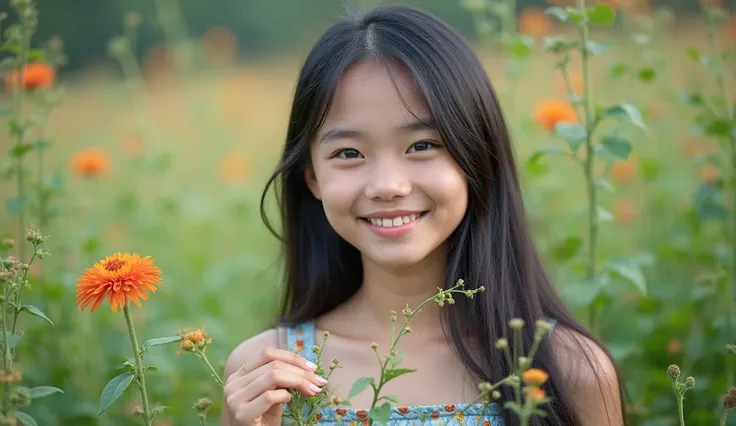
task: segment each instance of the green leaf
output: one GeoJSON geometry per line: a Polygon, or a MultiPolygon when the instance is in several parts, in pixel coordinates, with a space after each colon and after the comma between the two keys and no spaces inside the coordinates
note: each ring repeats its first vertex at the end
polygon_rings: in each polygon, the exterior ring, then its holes
{"type": "Polygon", "coordinates": [[[131,371],[134,371],[135,366],[134,362],[134,358],[128,358],[124,363],[116,365],[114,368],[117,369],[123,368],[127,368],[131,371]]]}
{"type": "Polygon", "coordinates": [[[30,389],[30,395],[32,399],[37,399],[45,397],[51,395],[55,393],[65,393],[60,389],[55,387],[47,386],[39,386],[30,389]]]}
{"type": "Polygon", "coordinates": [[[22,426],[38,426],[34,418],[28,414],[20,411],[16,411],[15,413],[15,417],[24,425],[22,426]]]}
{"type": "Polygon", "coordinates": [[[12,334],[6,333],[7,338],[6,339],[9,348],[11,349],[15,348],[17,344],[20,340],[21,336],[16,334],[12,334]]]}
{"type": "Polygon", "coordinates": [[[381,405],[376,407],[371,410],[369,416],[373,421],[384,425],[388,424],[388,422],[390,415],[391,407],[389,403],[384,403],[381,405]]]}
{"type": "Polygon", "coordinates": [[[617,136],[608,135],[603,138],[595,153],[606,162],[610,162],[626,160],[632,152],[632,148],[631,143],[627,140],[617,136]]]}
{"type": "Polygon", "coordinates": [[[609,26],[613,24],[615,20],[616,15],[614,10],[608,5],[604,3],[597,3],[594,7],[590,8],[586,11],[587,16],[592,24],[602,26],[609,26]]]}
{"type": "Polygon", "coordinates": [[[615,192],[615,188],[608,180],[601,178],[600,179],[596,179],[595,184],[597,187],[601,189],[611,193],[615,192]]]}
{"type": "Polygon", "coordinates": [[[20,143],[22,144],[15,143],[9,152],[10,152],[11,157],[18,158],[22,158],[27,153],[33,150],[34,146],[33,144],[25,143],[20,143]]]}
{"type": "Polygon", "coordinates": [[[25,129],[23,125],[17,121],[13,119],[12,119],[8,121],[8,131],[10,136],[18,136],[22,135],[25,129]]]}
{"type": "Polygon", "coordinates": [[[645,278],[639,265],[626,262],[616,261],[612,261],[607,264],[606,268],[624,278],[634,284],[643,294],[647,294],[647,287],[645,278]]]}
{"type": "Polygon", "coordinates": [[[572,236],[574,237],[567,237],[561,242],[557,244],[552,247],[550,252],[552,259],[559,262],[563,262],[568,261],[576,256],[582,246],[582,242],[581,238],[572,236]]]}
{"type": "Polygon", "coordinates": [[[515,38],[509,43],[508,50],[510,56],[515,59],[523,59],[529,56],[530,53],[534,44],[534,40],[531,36],[523,35],[522,36],[515,38]]]}
{"type": "Polygon", "coordinates": [[[182,337],[180,336],[171,336],[169,337],[164,337],[151,339],[146,341],[143,345],[143,351],[145,351],[152,347],[167,344],[169,343],[181,341],[182,337]]]}
{"type": "Polygon", "coordinates": [[[595,56],[602,56],[611,47],[611,43],[602,43],[591,41],[589,41],[586,46],[589,53],[595,56]]]}
{"type": "Polygon", "coordinates": [[[349,392],[348,399],[352,398],[364,391],[369,385],[374,385],[374,377],[361,377],[354,382],[349,392]]]}
{"type": "Polygon", "coordinates": [[[556,17],[556,18],[562,22],[566,22],[567,21],[569,17],[568,12],[564,9],[560,7],[550,7],[545,10],[545,14],[556,17]]]}
{"type": "Polygon", "coordinates": [[[623,102],[612,106],[602,112],[602,117],[609,117],[628,121],[635,125],[644,131],[646,131],[646,126],[643,118],[638,108],[631,104],[623,102]]]}
{"type": "Polygon", "coordinates": [[[696,47],[689,47],[685,49],[685,53],[692,59],[697,62],[699,62],[701,57],[701,55],[699,51],[696,47]]]}
{"type": "Polygon", "coordinates": [[[6,199],[5,203],[5,207],[8,212],[13,216],[19,216],[24,200],[24,196],[17,196],[6,199]]]}
{"type": "Polygon", "coordinates": [[[575,23],[578,24],[582,23],[585,15],[575,8],[568,7],[567,9],[567,13],[570,20],[575,23]]]}
{"type": "Polygon", "coordinates": [[[615,78],[617,78],[623,76],[628,70],[628,65],[621,63],[617,63],[619,64],[614,64],[610,67],[608,72],[610,77],[615,78]]]}
{"type": "Polygon", "coordinates": [[[383,399],[391,403],[393,403],[395,404],[399,402],[398,396],[391,394],[388,395],[383,396],[379,399],[383,399]]]}
{"type": "Polygon", "coordinates": [[[130,372],[126,372],[111,379],[102,391],[99,409],[97,414],[98,416],[108,409],[123,393],[131,383],[134,377],[134,374],[130,372]]]}
{"type": "Polygon", "coordinates": [[[595,299],[599,293],[602,287],[602,283],[599,279],[585,280],[569,283],[562,286],[561,291],[561,295],[565,302],[575,309],[580,309],[589,306],[595,299]]]}
{"type": "Polygon", "coordinates": [[[639,80],[645,83],[649,83],[653,81],[653,80],[656,75],[656,70],[650,67],[645,67],[640,69],[639,68],[638,76],[639,80]]]}
{"type": "Polygon", "coordinates": [[[613,215],[608,211],[602,207],[598,207],[597,212],[597,217],[598,221],[613,221],[614,219],[613,215]]]}
{"type": "Polygon", "coordinates": [[[51,144],[51,142],[47,140],[43,139],[38,139],[34,144],[36,149],[40,151],[46,150],[46,149],[50,148],[51,144]]]}
{"type": "Polygon", "coordinates": [[[728,138],[731,130],[731,123],[723,118],[716,118],[706,123],[704,130],[707,135],[716,138],[728,138]]]}
{"type": "Polygon", "coordinates": [[[409,373],[417,371],[416,369],[412,369],[401,368],[397,369],[389,369],[385,370],[385,381],[387,382],[399,376],[409,373]]]}
{"type": "Polygon", "coordinates": [[[32,305],[23,305],[20,309],[20,311],[23,311],[28,313],[32,315],[43,319],[53,326],[54,324],[41,310],[32,305]]]}
{"type": "Polygon", "coordinates": [[[693,106],[703,106],[704,103],[702,94],[695,92],[687,92],[683,93],[678,93],[678,101],[683,104],[693,106]]]}
{"type": "Polygon", "coordinates": [[[404,360],[406,356],[406,352],[403,352],[399,353],[393,358],[392,363],[392,367],[396,367],[399,364],[404,360]]]}
{"type": "Polygon", "coordinates": [[[534,152],[529,158],[527,163],[532,164],[536,163],[542,156],[550,154],[557,154],[570,155],[569,151],[556,146],[548,146],[540,149],[534,152]]]}
{"type": "Polygon", "coordinates": [[[555,125],[555,132],[566,141],[574,153],[576,152],[581,143],[587,138],[587,130],[579,124],[563,122],[560,122],[555,125]]]}

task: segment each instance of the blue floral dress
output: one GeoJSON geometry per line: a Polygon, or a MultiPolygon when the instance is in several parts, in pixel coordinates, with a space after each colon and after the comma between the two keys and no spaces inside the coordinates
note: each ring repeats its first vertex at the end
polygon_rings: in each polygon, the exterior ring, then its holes
{"type": "MultiPolygon", "coordinates": [[[[392,406],[388,426],[413,426],[417,425],[444,426],[504,426],[497,403],[484,404],[479,403],[475,404],[461,404],[414,406],[392,406]]],[[[311,349],[315,344],[315,325],[310,321],[294,327],[286,328],[288,349],[296,352],[313,362],[317,361],[311,349]]],[[[358,410],[346,407],[333,408],[323,409],[317,414],[320,425],[335,426],[341,425],[348,426],[368,425],[368,414],[366,410],[358,410]]]]}

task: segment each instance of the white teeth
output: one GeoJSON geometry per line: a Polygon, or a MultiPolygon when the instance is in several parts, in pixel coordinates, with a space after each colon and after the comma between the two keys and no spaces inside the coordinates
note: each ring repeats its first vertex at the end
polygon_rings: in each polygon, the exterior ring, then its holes
{"type": "Polygon", "coordinates": [[[419,215],[414,214],[407,216],[401,216],[393,218],[370,218],[369,220],[371,224],[375,226],[388,227],[394,227],[403,225],[417,219],[419,215]]]}

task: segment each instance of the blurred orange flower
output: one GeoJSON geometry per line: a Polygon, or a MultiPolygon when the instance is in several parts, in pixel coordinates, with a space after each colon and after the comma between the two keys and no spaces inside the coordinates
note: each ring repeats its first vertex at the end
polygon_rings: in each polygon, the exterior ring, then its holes
{"type": "Polygon", "coordinates": [[[545,396],[545,391],[539,388],[538,388],[532,387],[534,388],[528,388],[527,393],[528,391],[529,395],[533,400],[538,401],[542,400],[545,396]]]}
{"type": "Polygon", "coordinates": [[[156,292],[157,286],[162,281],[160,277],[161,272],[159,268],[155,266],[151,257],[142,257],[137,254],[117,253],[103,259],[91,268],[87,269],[77,282],[76,301],[82,311],[92,302],[90,313],[97,309],[107,295],[113,313],[124,306],[128,300],[141,307],[140,299],[147,300],[148,296],[145,290],[156,292]]]}
{"type": "Polygon", "coordinates": [[[215,62],[222,62],[229,63],[236,59],[238,54],[238,39],[227,27],[214,27],[209,29],[203,34],[202,43],[202,47],[204,55],[208,60],[215,62]]]}
{"type": "Polygon", "coordinates": [[[673,339],[669,341],[667,348],[667,352],[671,355],[677,355],[681,350],[682,345],[680,340],[678,339],[673,339]]]}
{"type": "Polygon", "coordinates": [[[535,118],[538,123],[548,130],[552,130],[558,122],[562,122],[577,123],[577,117],[574,109],[571,103],[565,100],[553,99],[549,100],[543,100],[537,103],[534,113],[535,118]]]}
{"type": "Polygon", "coordinates": [[[679,142],[679,146],[680,150],[685,156],[689,158],[693,158],[697,156],[701,156],[710,154],[713,152],[712,145],[709,140],[696,138],[694,139],[685,139],[679,142]]]}
{"type": "Polygon", "coordinates": [[[720,175],[719,169],[715,166],[711,164],[705,164],[700,167],[699,171],[700,179],[705,183],[712,183],[716,181],[720,175]]]}
{"type": "Polygon", "coordinates": [[[621,224],[627,225],[633,223],[636,218],[637,214],[637,210],[636,205],[632,202],[628,200],[620,200],[614,205],[613,210],[613,215],[616,221],[621,224]]]}
{"type": "Polygon", "coordinates": [[[633,159],[630,158],[624,161],[616,161],[612,164],[611,169],[611,177],[613,181],[618,182],[627,182],[631,181],[635,178],[636,174],[636,167],[635,163],[633,159]]]}
{"type": "Polygon", "coordinates": [[[553,30],[553,23],[550,17],[544,13],[543,9],[536,7],[526,7],[520,14],[518,18],[519,31],[537,38],[547,35],[553,30]]]}
{"type": "MultiPolygon", "coordinates": [[[[39,62],[34,63],[30,63],[25,66],[22,78],[22,85],[27,90],[42,89],[52,87],[55,81],[56,73],[53,67],[47,64],[39,62]]],[[[18,70],[14,70],[6,80],[6,87],[11,88],[17,85],[20,79],[18,70]]]]}
{"type": "Polygon", "coordinates": [[[522,378],[525,383],[536,385],[541,385],[545,383],[548,379],[548,374],[546,371],[536,368],[531,368],[526,370],[522,374],[522,378]]]}
{"type": "Polygon", "coordinates": [[[108,170],[110,161],[106,152],[100,149],[94,148],[79,150],[73,157],[71,161],[72,168],[75,173],[80,176],[91,177],[100,175],[104,173],[108,170]]]}
{"type": "Polygon", "coordinates": [[[230,183],[235,183],[247,181],[251,175],[251,162],[248,156],[238,153],[231,153],[226,155],[221,159],[219,171],[220,177],[222,181],[230,183]]]}

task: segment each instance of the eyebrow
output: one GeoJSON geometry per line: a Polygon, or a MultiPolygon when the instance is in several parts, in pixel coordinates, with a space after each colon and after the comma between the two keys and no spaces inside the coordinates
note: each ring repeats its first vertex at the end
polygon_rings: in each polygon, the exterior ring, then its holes
{"type": "MultiPolygon", "coordinates": [[[[353,129],[335,128],[326,132],[320,139],[320,143],[324,143],[341,139],[358,139],[364,136],[363,132],[353,129]]],[[[396,131],[402,133],[407,133],[423,131],[438,131],[437,127],[431,119],[414,121],[400,125],[395,128],[396,131]]]]}

